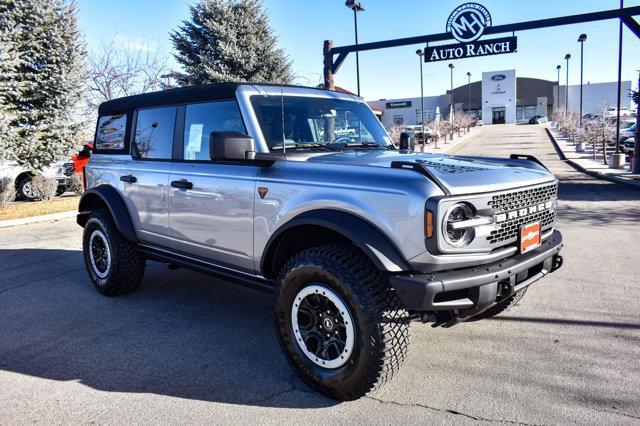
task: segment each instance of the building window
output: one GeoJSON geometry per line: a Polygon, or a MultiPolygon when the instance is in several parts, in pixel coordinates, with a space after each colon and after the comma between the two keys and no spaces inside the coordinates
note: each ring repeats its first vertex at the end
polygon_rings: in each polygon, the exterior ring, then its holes
{"type": "MultiPolygon", "coordinates": [[[[435,119],[434,113],[435,113],[433,108],[425,108],[424,113],[424,117],[425,123],[429,123],[435,119]]],[[[416,118],[415,122],[419,125],[422,124],[422,110],[420,109],[416,109],[416,118]]]]}
{"type": "Polygon", "coordinates": [[[516,109],[516,119],[519,120],[523,119],[523,107],[521,106],[517,106],[516,109]]]}
{"type": "Polygon", "coordinates": [[[162,108],[156,108],[139,110],[137,114],[134,144],[136,156],[140,158],[153,159],[172,159],[174,129],[176,114],[176,107],[164,107],[162,108]]]}
{"type": "Polygon", "coordinates": [[[394,115],[393,118],[393,123],[396,125],[401,125],[404,123],[404,119],[403,115],[394,115]]]}
{"type": "Polygon", "coordinates": [[[527,119],[534,117],[535,113],[535,105],[531,105],[529,106],[525,106],[524,109],[524,118],[527,119]]]}

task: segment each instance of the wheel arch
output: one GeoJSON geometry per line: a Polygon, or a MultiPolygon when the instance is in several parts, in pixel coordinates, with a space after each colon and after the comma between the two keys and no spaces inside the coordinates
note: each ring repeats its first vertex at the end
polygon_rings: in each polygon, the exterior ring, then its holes
{"type": "Polygon", "coordinates": [[[399,272],[411,269],[398,248],[376,227],[364,219],[349,213],[336,210],[322,209],[302,213],[278,228],[268,240],[260,264],[260,272],[267,278],[275,278],[280,268],[292,254],[304,249],[332,242],[340,242],[353,244],[363,251],[379,270],[391,272],[399,272]]]}
{"type": "Polygon", "coordinates": [[[95,210],[101,208],[107,208],[113,219],[119,232],[128,240],[134,242],[138,241],[132,221],[128,210],[122,197],[118,191],[112,187],[107,185],[100,185],[84,192],[80,200],[78,208],[77,223],[84,228],[89,216],[95,210]]]}
{"type": "Polygon", "coordinates": [[[14,181],[17,190],[17,188],[22,179],[26,177],[34,177],[35,175],[36,174],[32,171],[23,171],[17,175],[14,181]]]}

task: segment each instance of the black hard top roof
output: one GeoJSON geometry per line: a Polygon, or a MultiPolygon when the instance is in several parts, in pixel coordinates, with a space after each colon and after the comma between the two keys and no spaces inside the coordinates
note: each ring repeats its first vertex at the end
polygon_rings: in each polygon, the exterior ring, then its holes
{"type": "MultiPolygon", "coordinates": [[[[99,115],[118,113],[122,113],[128,110],[133,109],[156,107],[186,103],[191,103],[227,99],[234,99],[236,90],[241,85],[245,85],[277,87],[295,87],[300,88],[303,86],[279,85],[275,84],[255,83],[227,82],[229,83],[222,83],[203,85],[188,86],[161,91],[125,97],[115,99],[101,103],[99,107],[99,115]]],[[[323,89],[312,88],[318,90],[325,90],[323,89]]],[[[304,88],[312,89],[309,86],[304,88]]]]}

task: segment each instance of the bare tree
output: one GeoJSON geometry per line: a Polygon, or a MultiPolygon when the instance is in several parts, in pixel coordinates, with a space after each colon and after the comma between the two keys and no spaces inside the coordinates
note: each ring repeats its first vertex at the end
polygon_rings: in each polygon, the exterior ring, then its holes
{"type": "Polygon", "coordinates": [[[593,147],[593,160],[597,160],[597,150],[599,146],[602,146],[604,164],[608,164],[607,153],[607,142],[615,139],[615,133],[614,128],[610,122],[610,118],[606,115],[610,105],[603,103],[598,107],[598,114],[593,119],[589,120],[585,126],[585,139],[591,142],[593,147]]]}
{"type": "Polygon", "coordinates": [[[565,108],[561,108],[553,114],[552,119],[557,125],[558,129],[561,131],[574,142],[578,131],[579,121],[579,116],[576,112],[569,110],[565,108]]]}
{"type": "Polygon", "coordinates": [[[161,51],[152,49],[148,46],[144,48],[129,46],[118,43],[116,37],[107,42],[103,41],[98,51],[88,55],[88,87],[90,95],[87,100],[87,106],[90,111],[95,111],[101,102],[121,97],[167,89],[172,87],[170,82],[171,76],[168,66],[168,56],[161,51]]]}

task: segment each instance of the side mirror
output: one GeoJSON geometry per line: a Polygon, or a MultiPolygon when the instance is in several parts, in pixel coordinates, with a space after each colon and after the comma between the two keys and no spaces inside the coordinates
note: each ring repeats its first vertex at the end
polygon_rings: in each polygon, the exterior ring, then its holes
{"type": "Polygon", "coordinates": [[[211,132],[209,148],[210,158],[215,161],[218,160],[255,160],[255,142],[251,137],[245,134],[237,132],[211,132]]]}
{"type": "Polygon", "coordinates": [[[413,151],[415,147],[415,141],[414,134],[411,132],[402,132],[400,136],[400,142],[399,140],[400,150],[406,150],[413,151]]]}
{"type": "Polygon", "coordinates": [[[88,157],[90,157],[92,152],[91,148],[87,147],[89,146],[84,146],[82,150],[79,151],[79,156],[88,157]]]}

